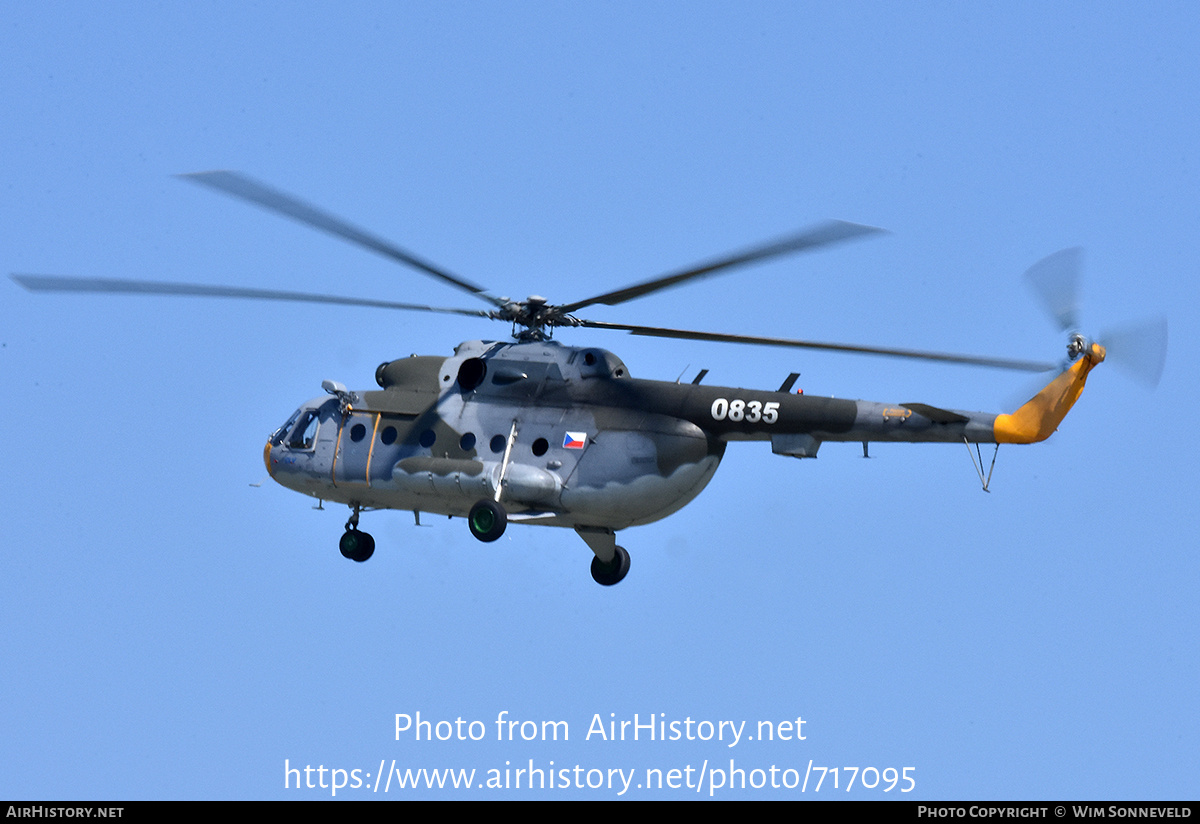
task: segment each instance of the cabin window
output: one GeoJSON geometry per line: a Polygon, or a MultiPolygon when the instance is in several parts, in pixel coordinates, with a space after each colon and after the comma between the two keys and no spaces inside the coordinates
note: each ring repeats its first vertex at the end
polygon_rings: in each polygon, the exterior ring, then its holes
{"type": "Polygon", "coordinates": [[[462,435],[460,439],[460,449],[465,452],[468,452],[474,449],[476,442],[476,436],[472,433],[469,432],[462,435]]]}
{"type": "Polygon", "coordinates": [[[427,448],[432,447],[436,440],[436,433],[431,429],[427,429],[422,432],[419,439],[419,442],[422,447],[427,448]]]}
{"type": "Polygon", "coordinates": [[[504,451],[506,444],[506,440],[504,436],[497,434],[490,441],[490,449],[494,454],[498,454],[504,451]]]}
{"type": "Polygon", "coordinates": [[[539,438],[534,441],[532,448],[533,454],[538,457],[544,455],[547,451],[549,446],[548,441],[544,438],[539,438]]]}
{"type": "Polygon", "coordinates": [[[350,436],[351,440],[356,443],[360,441],[365,437],[366,431],[366,427],[361,423],[356,423],[351,429],[350,436]]]}
{"type": "Polygon", "coordinates": [[[397,432],[396,428],[392,426],[387,426],[382,432],[380,438],[382,443],[386,445],[390,445],[395,442],[397,436],[397,432]]]}

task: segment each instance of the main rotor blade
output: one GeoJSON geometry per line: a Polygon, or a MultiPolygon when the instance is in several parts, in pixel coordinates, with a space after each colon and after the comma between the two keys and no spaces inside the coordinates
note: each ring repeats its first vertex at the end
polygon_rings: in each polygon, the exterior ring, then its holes
{"type": "Polygon", "coordinates": [[[490,318],[488,311],[436,307],[414,304],[274,290],[196,284],[25,274],[11,274],[11,279],[28,290],[36,292],[66,292],[115,293],[184,296],[221,297],[343,305],[434,312],[490,318]]]}
{"type": "Polygon", "coordinates": [[[1035,292],[1061,331],[1076,331],[1078,327],[1078,300],[1079,282],[1082,265],[1082,248],[1074,247],[1056,252],[1037,262],[1025,272],[1025,280],[1035,292]]]}
{"type": "Polygon", "coordinates": [[[587,327],[627,331],[634,335],[695,340],[825,350],[954,363],[1033,372],[1043,372],[1059,368],[1056,364],[1050,363],[933,352],[905,349],[876,347],[764,337],[715,333],[579,320],[579,325],[587,327]]]}
{"type": "Polygon", "coordinates": [[[436,266],[378,237],[351,225],[298,199],[232,171],[213,171],[178,175],[183,179],[208,186],[230,195],[253,203],[364,247],[395,261],[408,265],[457,288],[464,290],[498,306],[503,305],[501,301],[487,293],[486,289],[436,266]]]}
{"type": "Polygon", "coordinates": [[[691,280],[709,276],[739,266],[805,250],[814,249],[862,236],[886,231],[875,227],[840,221],[829,221],[799,233],[698,265],[683,271],[659,277],[634,285],[556,308],[560,314],[566,314],[587,306],[597,304],[616,305],[691,280]]]}

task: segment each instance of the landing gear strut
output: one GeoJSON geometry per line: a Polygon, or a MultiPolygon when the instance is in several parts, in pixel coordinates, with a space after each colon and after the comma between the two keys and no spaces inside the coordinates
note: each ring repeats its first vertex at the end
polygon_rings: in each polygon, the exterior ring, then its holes
{"type": "Polygon", "coordinates": [[[375,542],[371,534],[357,530],[361,506],[352,505],[352,514],[345,526],[346,531],[340,539],[339,546],[342,556],[357,562],[364,562],[372,556],[375,548],[375,542]]]}
{"type": "Polygon", "coordinates": [[[622,581],[630,569],[630,557],[627,551],[615,543],[615,532],[611,529],[599,527],[576,527],[576,531],[594,553],[590,569],[593,580],[604,586],[611,586],[622,581]]]}

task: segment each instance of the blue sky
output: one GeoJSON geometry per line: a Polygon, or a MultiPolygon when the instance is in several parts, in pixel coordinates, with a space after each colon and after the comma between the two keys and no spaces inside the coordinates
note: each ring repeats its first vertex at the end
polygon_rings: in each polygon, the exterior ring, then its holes
{"type": "MultiPolygon", "coordinates": [[[[1095,372],[1079,406],[1047,444],[1001,449],[990,494],[982,493],[963,447],[896,445],[826,445],[815,462],[780,458],[762,444],[732,445],[710,488],[673,518],[620,535],[633,558],[629,578],[610,590],[590,581],[587,548],[570,531],[513,527],[493,546],[475,542],[462,522],[378,512],[363,517],[379,548],[363,566],[344,561],[335,549],[346,515],[263,481],[263,440],[327,378],[369,389],[378,362],[414,353],[447,355],[460,340],[507,335],[498,323],[357,309],[196,300],[34,295],[0,282],[0,358],[9,433],[1,496],[0,796],[26,798],[327,798],[333,789],[285,788],[285,765],[360,772],[336,798],[617,798],[608,770],[639,771],[625,798],[708,798],[718,769],[808,772],[808,789],[712,788],[712,798],[897,797],[847,781],[847,768],[914,768],[912,798],[1193,798],[1200,766],[1193,410],[1199,404],[1186,344],[1197,331],[1197,11],[1194,5],[996,4],[351,4],[331,5],[10,5],[0,21],[0,217],[6,271],[223,283],[470,307],[471,299],[336,240],[172,178],[177,173],[232,167],[302,196],[501,294],[573,301],[832,217],[886,227],[891,235],[746,270],[587,315],[602,320],[1053,360],[1064,345],[1019,278],[1028,265],[1063,246],[1086,248],[1083,317],[1089,333],[1165,311],[1174,345],[1155,393],[1105,366],[1095,372]],[[603,770],[602,788],[371,791],[381,765],[408,769],[516,770],[603,770]],[[594,718],[632,720],[804,722],[804,741],[604,741],[586,734],[594,718]],[[396,714],[483,723],[483,741],[396,740],[396,714]],[[570,741],[496,741],[498,714],[514,720],[567,721],[570,741]],[[647,788],[645,771],[690,768],[707,776],[702,788],[647,788]],[[842,771],[816,792],[810,765],[842,771]]],[[[577,331],[560,339],[615,350],[636,376],[673,380],[709,368],[708,384],[773,388],[795,370],[806,393],[1005,412],[1030,391],[1027,378],[1002,372],[577,331]]]]}

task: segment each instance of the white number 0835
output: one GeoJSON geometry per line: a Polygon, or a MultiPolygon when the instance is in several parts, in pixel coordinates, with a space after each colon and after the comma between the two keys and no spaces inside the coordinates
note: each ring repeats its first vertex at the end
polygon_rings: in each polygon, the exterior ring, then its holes
{"type": "Polygon", "coordinates": [[[713,403],[711,409],[711,415],[713,419],[719,421],[727,419],[736,422],[744,421],[754,423],[761,421],[767,424],[773,424],[777,422],[779,415],[778,410],[780,402],[769,402],[765,404],[757,400],[747,401],[740,399],[728,400],[724,398],[716,398],[713,403]]]}

